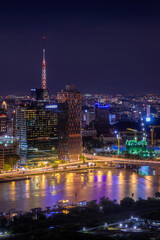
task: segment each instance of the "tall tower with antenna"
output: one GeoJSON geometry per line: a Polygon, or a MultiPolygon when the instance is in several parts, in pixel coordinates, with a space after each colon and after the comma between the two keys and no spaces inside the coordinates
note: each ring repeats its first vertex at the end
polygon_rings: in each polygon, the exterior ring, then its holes
{"type": "Polygon", "coordinates": [[[45,53],[45,36],[43,36],[43,54],[42,69],[42,89],[45,90],[47,89],[47,85],[46,74],[46,68],[45,53]]]}
{"type": "Polygon", "coordinates": [[[42,75],[41,84],[41,88],[35,88],[31,89],[31,98],[33,102],[37,102],[39,106],[45,106],[43,105],[48,104],[49,100],[49,92],[47,88],[46,70],[46,66],[45,51],[45,36],[43,36],[43,52],[42,69],[42,75]]]}

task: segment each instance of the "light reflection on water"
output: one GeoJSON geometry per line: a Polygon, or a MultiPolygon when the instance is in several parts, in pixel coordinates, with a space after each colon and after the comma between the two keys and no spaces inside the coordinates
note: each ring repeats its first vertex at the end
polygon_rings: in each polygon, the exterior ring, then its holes
{"type": "Polygon", "coordinates": [[[6,211],[12,208],[16,208],[18,210],[28,210],[35,207],[40,207],[44,208],[47,206],[52,206],[59,200],[64,199],[68,199],[74,202],[78,202],[82,200],[88,200],[86,201],[97,199],[98,201],[100,197],[104,196],[108,197],[113,200],[114,199],[120,200],[126,196],[131,197],[134,193],[134,200],[140,197],[145,198],[153,196],[155,192],[160,191],[160,186],[159,182],[160,178],[160,168],[152,169],[148,167],[142,167],[138,170],[138,174],[134,171],[118,169],[91,170],[78,172],[49,174],[45,175],[40,175],[31,177],[31,180],[27,180],[14,182],[2,183],[0,185],[0,210],[6,211]]]}

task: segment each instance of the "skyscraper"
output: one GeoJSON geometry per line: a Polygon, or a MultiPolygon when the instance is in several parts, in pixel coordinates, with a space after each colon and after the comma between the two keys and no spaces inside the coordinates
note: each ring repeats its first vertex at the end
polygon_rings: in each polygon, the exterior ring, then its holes
{"type": "Polygon", "coordinates": [[[102,105],[98,103],[95,103],[95,126],[98,134],[104,133],[108,133],[109,131],[109,106],[107,105],[102,105]]]}
{"type": "Polygon", "coordinates": [[[7,133],[7,123],[6,114],[2,109],[0,112],[0,135],[3,135],[7,133]]]}
{"type": "Polygon", "coordinates": [[[18,106],[17,108],[16,106],[15,117],[15,136],[18,138],[19,142],[18,153],[21,159],[21,161],[26,160],[27,156],[27,137],[26,120],[26,107],[22,106],[18,106]]]}
{"type": "Polygon", "coordinates": [[[59,159],[64,160],[73,161],[78,160],[82,150],[82,144],[81,123],[81,93],[76,89],[74,85],[67,85],[65,90],[63,90],[57,94],[57,99],[60,113],[59,114],[59,140],[58,155],[59,159]]]}
{"type": "Polygon", "coordinates": [[[45,150],[51,148],[55,145],[56,145],[58,138],[58,132],[57,134],[58,128],[58,114],[57,105],[46,105],[45,107],[29,106],[27,107],[26,114],[27,134],[27,139],[28,147],[32,147],[45,150]]]}

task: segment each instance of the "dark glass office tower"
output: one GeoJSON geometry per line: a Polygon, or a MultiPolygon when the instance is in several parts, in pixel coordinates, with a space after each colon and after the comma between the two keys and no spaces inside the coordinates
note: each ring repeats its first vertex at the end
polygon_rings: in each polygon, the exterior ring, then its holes
{"type": "Polygon", "coordinates": [[[58,132],[59,136],[58,153],[59,159],[63,160],[74,161],[79,160],[80,155],[81,155],[82,148],[82,144],[81,123],[81,93],[76,89],[74,85],[67,85],[65,90],[63,90],[57,94],[57,99],[60,113],[59,114],[59,128],[58,126],[59,131],[58,132]]]}

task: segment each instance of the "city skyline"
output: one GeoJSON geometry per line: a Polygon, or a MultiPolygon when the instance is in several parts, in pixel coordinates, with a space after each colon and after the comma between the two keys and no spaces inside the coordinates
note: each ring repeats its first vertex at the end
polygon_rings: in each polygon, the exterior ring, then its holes
{"type": "Polygon", "coordinates": [[[160,209],[160,96],[159,92],[160,84],[160,2],[152,0],[90,0],[32,1],[8,0],[2,2],[0,8],[0,44],[1,48],[0,67],[1,80],[0,97],[0,239],[59,240],[121,239],[159,239],[160,221],[159,213],[160,209]]]}
{"type": "Polygon", "coordinates": [[[67,2],[55,3],[43,2],[27,4],[17,1],[15,5],[8,1],[2,4],[0,20],[2,21],[0,43],[2,47],[0,64],[1,72],[1,83],[3,86],[0,95],[17,94],[29,94],[30,88],[40,87],[41,81],[42,41],[42,36],[46,35],[47,82],[50,93],[55,93],[63,88],[64,85],[74,83],[83,94],[87,92],[96,93],[109,93],[113,94],[120,93],[124,94],[129,93],[158,93],[160,73],[159,70],[159,61],[160,51],[159,44],[160,32],[159,30],[160,20],[159,14],[160,4],[156,2],[155,5],[149,1],[142,2],[134,1],[120,3],[119,1],[110,2],[105,0],[99,3],[97,1],[76,3],[71,1],[67,2]]]}

